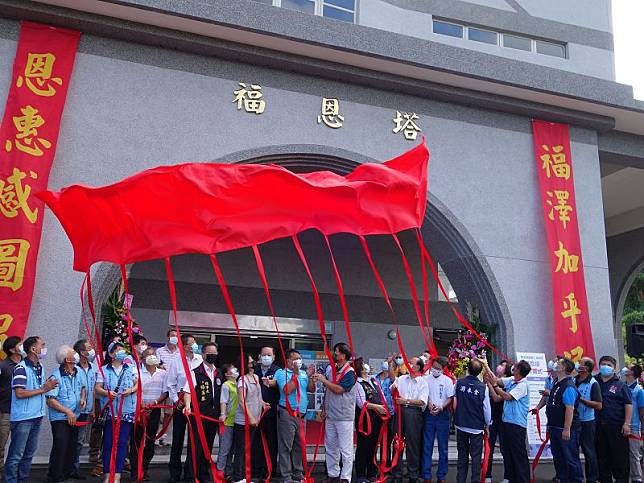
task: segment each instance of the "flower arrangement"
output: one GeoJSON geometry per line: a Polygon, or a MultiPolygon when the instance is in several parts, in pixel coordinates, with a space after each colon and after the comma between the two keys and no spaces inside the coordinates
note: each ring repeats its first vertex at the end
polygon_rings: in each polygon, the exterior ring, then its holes
{"type": "Polygon", "coordinates": [[[103,345],[118,336],[123,343],[128,351],[130,349],[129,344],[128,323],[131,318],[132,324],[132,332],[135,334],[144,334],[129,311],[132,301],[132,296],[125,293],[121,283],[114,290],[102,308],[103,320],[103,345]]]}
{"type": "MultiPolygon", "coordinates": [[[[469,361],[473,358],[486,358],[486,346],[485,342],[469,331],[459,331],[457,338],[453,341],[448,350],[448,362],[449,368],[453,375],[458,378],[465,374],[469,361]]],[[[473,328],[487,341],[487,327],[481,324],[478,310],[468,303],[467,308],[468,319],[473,328]]]]}

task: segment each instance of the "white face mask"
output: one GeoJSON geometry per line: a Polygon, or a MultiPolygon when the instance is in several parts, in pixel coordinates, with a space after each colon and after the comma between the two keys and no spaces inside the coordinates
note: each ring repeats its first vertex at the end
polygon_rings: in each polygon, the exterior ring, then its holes
{"type": "Polygon", "coordinates": [[[403,362],[403,358],[400,357],[395,359],[395,362],[397,366],[402,366],[404,361],[403,362]]]}
{"type": "Polygon", "coordinates": [[[94,349],[91,349],[88,353],[87,358],[89,362],[90,362],[94,361],[96,354],[94,349]]]}
{"type": "Polygon", "coordinates": [[[262,366],[268,367],[269,366],[273,363],[273,356],[267,355],[262,355],[261,354],[260,359],[262,366]]]}
{"type": "Polygon", "coordinates": [[[38,359],[42,360],[43,359],[46,357],[47,353],[47,347],[43,347],[45,348],[42,348],[40,354],[38,354],[38,359]]]}
{"type": "Polygon", "coordinates": [[[239,371],[235,368],[231,370],[230,373],[233,378],[238,378],[239,376],[239,371]]]}
{"type": "Polygon", "coordinates": [[[147,351],[148,346],[146,345],[140,345],[138,351],[139,353],[143,353],[146,349],[147,351]]]}
{"type": "Polygon", "coordinates": [[[431,374],[435,377],[437,378],[441,376],[443,373],[442,369],[431,368],[431,374]]]}
{"type": "Polygon", "coordinates": [[[302,359],[295,359],[293,362],[293,366],[299,369],[302,367],[302,359]]]}
{"type": "Polygon", "coordinates": [[[80,356],[79,354],[75,352],[73,357],[74,361],[75,366],[76,365],[80,363],[80,356]]]}
{"type": "Polygon", "coordinates": [[[368,364],[364,364],[363,367],[365,373],[366,371],[366,374],[370,374],[371,369],[369,365],[368,364]]]}
{"type": "Polygon", "coordinates": [[[153,366],[158,364],[158,360],[156,356],[157,355],[151,355],[147,356],[145,360],[145,363],[150,366],[153,366]]]}
{"type": "Polygon", "coordinates": [[[26,357],[27,356],[26,352],[25,352],[22,344],[21,343],[18,347],[17,345],[17,349],[19,353],[22,357],[26,357]]]}

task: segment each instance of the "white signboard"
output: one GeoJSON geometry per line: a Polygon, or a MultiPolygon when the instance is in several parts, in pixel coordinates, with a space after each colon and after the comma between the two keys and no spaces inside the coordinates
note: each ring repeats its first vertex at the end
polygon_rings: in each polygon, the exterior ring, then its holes
{"type": "MultiPolygon", "coordinates": [[[[537,406],[541,398],[539,391],[543,390],[548,376],[547,369],[547,361],[544,353],[516,352],[516,361],[523,360],[528,362],[532,369],[527,379],[530,390],[530,396],[529,407],[531,409],[537,406]]],[[[528,415],[528,420],[527,433],[529,449],[529,456],[534,457],[542,444],[542,439],[546,438],[546,430],[547,420],[544,407],[540,412],[541,436],[537,430],[536,417],[531,414],[528,415]]],[[[542,457],[551,457],[549,443],[544,450],[542,457]]]]}

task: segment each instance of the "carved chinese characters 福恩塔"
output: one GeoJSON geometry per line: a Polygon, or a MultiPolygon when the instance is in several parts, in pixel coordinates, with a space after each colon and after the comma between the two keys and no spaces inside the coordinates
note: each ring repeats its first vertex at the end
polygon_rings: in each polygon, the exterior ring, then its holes
{"type": "Polygon", "coordinates": [[[248,85],[242,82],[239,82],[239,88],[233,92],[235,97],[232,102],[237,104],[237,109],[250,113],[261,114],[265,111],[266,106],[266,102],[263,98],[262,87],[257,84],[252,84],[248,85]]]}
{"type": "Polygon", "coordinates": [[[577,333],[578,329],[578,325],[577,316],[582,314],[582,312],[578,305],[574,292],[571,292],[566,296],[562,302],[563,310],[560,315],[565,319],[569,319],[570,326],[569,329],[572,333],[577,333]]]}
{"type": "Polygon", "coordinates": [[[541,146],[545,153],[540,156],[540,158],[543,162],[542,167],[546,172],[547,179],[553,175],[558,178],[561,178],[567,180],[570,178],[571,168],[566,159],[566,155],[564,151],[564,147],[561,145],[549,146],[545,144],[541,146]]]}
{"type": "Polygon", "coordinates": [[[344,116],[340,114],[340,107],[339,100],[335,98],[326,98],[322,98],[321,113],[318,117],[318,123],[324,123],[327,127],[335,129],[341,128],[343,126],[344,116]]]}
{"type": "Polygon", "coordinates": [[[403,132],[405,139],[410,140],[416,140],[417,136],[421,131],[421,129],[416,122],[420,117],[415,113],[409,113],[396,111],[396,115],[393,120],[395,127],[391,130],[396,134],[403,132]]]}
{"type": "MultiPolygon", "coordinates": [[[[15,218],[21,211],[28,221],[32,224],[36,222],[38,213],[38,208],[32,209],[29,205],[29,199],[31,192],[31,186],[22,181],[27,178],[27,174],[17,168],[13,168],[13,173],[5,179],[0,178],[0,214],[7,218],[15,218]]],[[[37,174],[30,170],[30,178],[37,179],[37,174]]]]}
{"type": "Polygon", "coordinates": [[[547,191],[546,193],[549,199],[545,200],[550,209],[547,217],[552,221],[555,221],[555,211],[557,214],[557,218],[562,224],[565,230],[567,227],[567,223],[571,220],[570,215],[573,211],[573,208],[568,202],[570,195],[569,191],[565,190],[557,190],[553,191],[547,191]],[[553,202],[552,198],[556,198],[556,204],[553,202]]]}
{"type": "Polygon", "coordinates": [[[10,153],[14,147],[20,151],[30,155],[39,157],[44,155],[43,148],[48,150],[51,146],[51,142],[44,138],[38,137],[38,129],[45,124],[45,119],[40,115],[38,109],[28,105],[19,109],[23,115],[12,117],[13,122],[16,132],[14,139],[5,141],[5,150],[10,153]]]}
{"type": "Polygon", "coordinates": [[[558,249],[554,251],[554,254],[557,258],[557,265],[554,272],[562,272],[567,275],[570,272],[577,272],[579,268],[579,256],[572,254],[566,249],[561,241],[558,241],[558,249]]]}
{"type": "Polygon", "coordinates": [[[56,95],[56,85],[61,86],[63,83],[62,78],[53,76],[53,71],[56,58],[52,53],[29,53],[25,67],[24,73],[18,76],[16,80],[16,86],[19,88],[26,86],[30,91],[39,96],[46,97],[50,97],[56,95]]]}
{"type": "Polygon", "coordinates": [[[29,241],[22,239],[6,239],[0,241],[0,287],[8,288],[15,292],[21,288],[23,284],[25,267],[30,245],[29,241]]]}

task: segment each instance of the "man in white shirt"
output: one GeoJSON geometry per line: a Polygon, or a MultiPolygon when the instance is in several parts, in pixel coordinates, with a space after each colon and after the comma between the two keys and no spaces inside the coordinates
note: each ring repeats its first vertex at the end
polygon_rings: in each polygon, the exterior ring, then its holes
{"type": "MultiPolygon", "coordinates": [[[[171,480],[180,481],[182,469],[181,459],[186,431],[187,419],[183,412],[183,401],[180,396],[187,382],[187,378],[181,361],[180,356],[172,357],[168,366],[167,389],[171,403],[176,405],[173,415],[173,421],[172,444],[169,465],[171,480]]],[[[183,335],[182,340],[188,366],[191,371],[202,364],[203,360],[202,356],[194,353],[196,344],[194,337],[190,335],[183,335]]],[[[188,474],[192,473],[191,463],[188,457],[183,467],[184,473],[188,474]]],[[[157,349],[157,354],[164,348],[157,349]]]]}
{"type": "Polygon", "coordinates": [[[179,356],[178,342],[177,331],[173,329],[169,329],[167,332],[167,338],[168,340],[166,344],[156,350],[156,355],[161,365],[164,369],[168,370],[171,364],[175,358],[179,356]]]}
{"type": "MultiPolygon", "coordinates": [[[[396,401],[400,406],[401,411],[398,415],[402,420],[402,435],[405,439],[405,448],[409,477],[411,482],[417,480],[420,474],[420,454],[422,443],[423,411],[426,406],[428,398],[428,386],[423,376],[424,364],[420,358],[414,357],[409,362],[412,373],[397,377],[391,388],[397,388],[399,395],[396,401]]],[[[392,471],[393,482],[398,483],[402,482],[402,453],[398,464],[392,471]]]]}
{"type": "Polygon", "coordinates": [[[428,400],[427,407],[424,413],[423,435],[422,478],[426,481],[432,482],[432,461],[434,445],[434,440],[438,440],[439,459],[438,463],[437,476],[438,483],[444,483],[448,472],[448,449],[450,418],[449,411],[453,404],[454,394],[454,382],[443,373],[448,361],[445,357],[438,357],[433,360],[431,370],[424,377],[428,387],[428,400]]]}
{"type": "Polygon", "coordinates": [[[457,483],[466,483],[468,471],[468,460],[470,456],[472,472],[471,483],[479,483],[481,476],[481,458],[483,451],[483,440],[485,428],[491,424],[491,407],[488,386],[477,378],[482,373],[483,365],[478,359],[472,359],[468,364],[468,375],[458,380],[455,389],[456,408],[455,413],[455,424],[457,431],[457,449],[458,453],[457,476],[457,483]]]}

